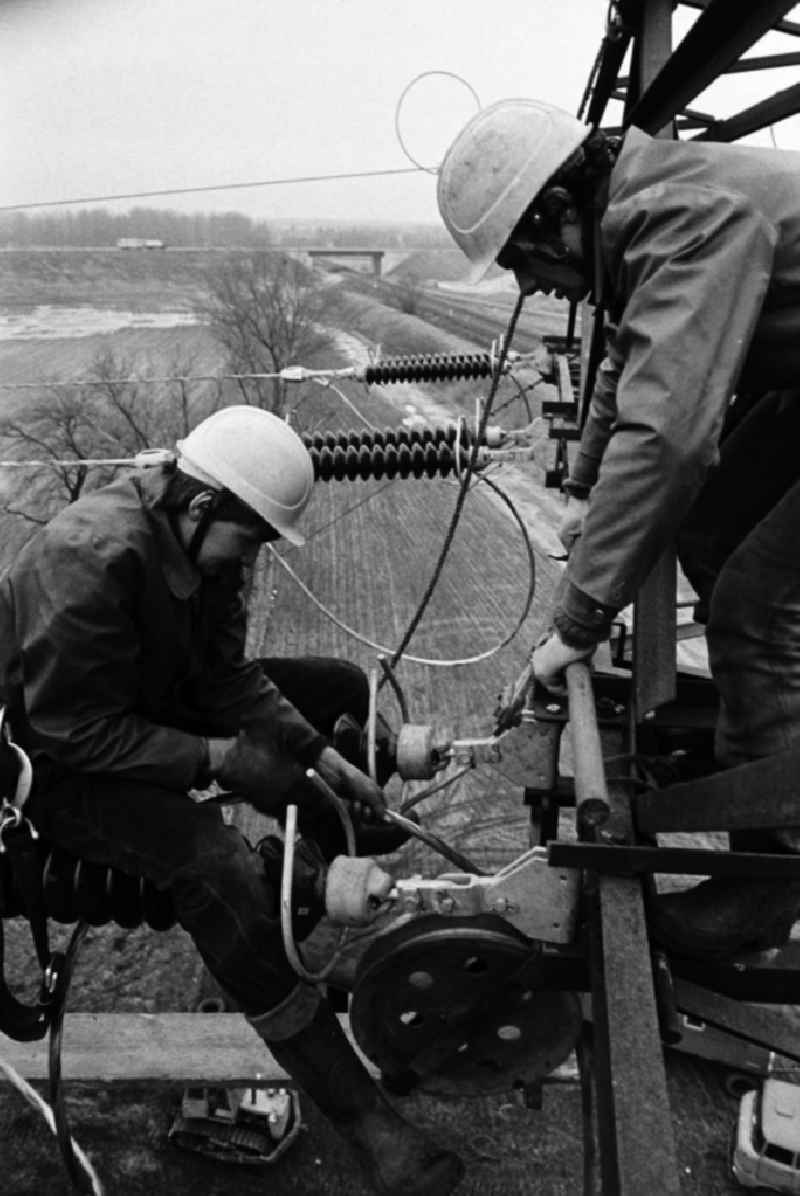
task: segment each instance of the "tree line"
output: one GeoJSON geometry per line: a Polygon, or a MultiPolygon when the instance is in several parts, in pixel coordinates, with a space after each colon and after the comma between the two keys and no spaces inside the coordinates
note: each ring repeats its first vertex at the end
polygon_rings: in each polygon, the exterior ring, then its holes
{"type": "Polygon", "coordinates": [[[281,221],[257,220],[235,211],[218,213],[208,212],[184,213],[166,209],[137,207],[125,212],[114,212],[104,208],[92,208],[51,212],[0,212],[0,244],[8,248],[49,247],[113,247],[121,238],[157,239],[172,247],[233,247],[253,249],[284,245],[302,247],[321,246],[338,247],[376,244],[385,249],[398,249],[447,246],[446,234],[437,225],[357,222],[335,223],[323,221],[281,221]]]}

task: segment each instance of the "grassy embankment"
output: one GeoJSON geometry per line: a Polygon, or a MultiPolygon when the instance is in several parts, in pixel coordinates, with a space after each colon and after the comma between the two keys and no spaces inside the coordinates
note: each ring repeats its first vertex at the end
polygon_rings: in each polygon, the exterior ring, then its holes
{"type": "MultiPolygon", "coordinates": [[[[309,543],[303,551],[285,551],[288,559],[317,597],[364,636],[390,647],[396,645],[430,576],[455,498],[452,482],[320,483],[308,514],[309,543]]],[[[232,1170],[168,1150],[164,1138],[179,1092],[100,1092],[90,1088],[69,1096],[74,1133],[94,1158],[109,1193],[120,1196],[158,1193],[257,1196],[267,1188],[277,1196],[316,1192],[329,1196],[364,1193],[343,1146],[307,1103],[310,1132],[272,1173],[232,1170]]],[[[464,1154],[469,1171],[462,1196],[501,1196],[537,1190],[552,1196],[568,1196],[580,1190],[580,1112],[577,1092],[549,1091],[543,1113],[529,1114],[508,1093],[463,1103],[416,1096],[404,1102],[407,1111],[464,1154]]],[[[525,595],[522,555],[508,521],[477,491],[470,501],[430,607],[411,650],[422,655],[464,657],[489,646],[508,628],[525,595]]],[[[93,932],[79,959],[71,1005],[86,1010],[191,1009],[202,987],[201,969],[190,943],[179,929],[162,935],[108,927],[93,932]]],[[[482,770],[472,783],[431,802],[425,823],[489,867],[524,847],[524,819],[516,789],[490,770],[482,770]]],[[[521,649],[513,647],[477,667],[436,670],[404,664],[399,672],[417,722],[440,717],[459,734],[486,733],[496,693],[518,663],[521,649]]],[[[274,605],[264,596],[253,626],[254,650],[345,654],[369,668],[375,653],[326,620],[284,574],[276,571],[274,605]]],[[[59,1196],[67,1191],[53,1147],[38,1117],[11,1091],[0,1096],[0,1122],[3,1132],[3,1191],[12,1196],[59,1196]]],[[[723,1129],[732,1117],[732,1103],[722,1104],[717,1086],[692,1089],[692,1116],[681,1120],[681,1157],[689,1169],[686,1192],[707,1195],[732,1191],[725,1176],[723,1129]]],[[[371,309],[367,304],[348,329],[394,353],[445,352],[454,341],[399,313],[371,309]]],[[[67,374],[82,367],[98,344],[70,341],[4,345],[0,354],[2,377],[32,377],[40,369],[67,374]]],[[[102,342],[136,352],[153,372],[165,367],[176,347],[191,343],[209,370],[221,364],[203,328],[115,334],[102,342]]],[[[60,277],[36,280],[36,302],[72,302],[78,292],[91,303],[136,302],[139,282],[119,274],[68,286],[60,277]]],[[[368,402],[371,423],[396,424],[406,400],[401,386],[364,396],[357,388],[347,390],[356,403],[368,402]]],[[[354,421],[328,392],[317,391],[301,407],[309,426],[350,427],[354,421]]],[[[190,277],[178,283],[142,279],[141,310],[160,293],[179,305],[198,282],[190,277]]],[[[24,928],[10,926],[9,975],[34,977],[24,928]]],[[[431,868],[430,856],[411,851],[403,866],[431,868]]],[[[678,1075],[675,1106],[680,1116],[687,1104],[687,1086],[678,1075]]],[[[340,360],[331,351],[325,364],[340,360]]]]}

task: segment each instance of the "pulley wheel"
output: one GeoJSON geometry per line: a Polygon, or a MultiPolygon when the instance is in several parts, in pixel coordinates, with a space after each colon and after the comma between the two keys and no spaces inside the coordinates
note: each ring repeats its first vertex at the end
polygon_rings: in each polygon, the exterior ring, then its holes
{"type": "Polygon", "coordinates": [[[570,1054],[580,1030],[582,1015],[577,994],[547,988],[547,961],[536,957],[536,945],[498,916],[489,915],[467,918],[453,918],[431,915],[379,936],[359,964],[350,1010],[351,1027],[359,1047],[389,1080],[412,1082],[425,1091],[451,1096],[484,1095],[535,1082],[553,1070],[570,1054]]]}

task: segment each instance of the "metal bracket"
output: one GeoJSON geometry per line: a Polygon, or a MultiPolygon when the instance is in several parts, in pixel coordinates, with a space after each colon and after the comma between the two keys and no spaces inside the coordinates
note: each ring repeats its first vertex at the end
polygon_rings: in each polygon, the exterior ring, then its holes
{"type": "Polygon", "coordinates": [[[434,913],[442,915],[472,916],[484,913],[498,914],[528,937],[545,942],[565,945],[574,939],[577,916],[580,876],[576,870],[549,868],[546,849],[536,846],[492,876],[481,877],[470,874],[444,874],[434,879],[411,878],[399,880],[389,896],[409,914],[434,913]]]}

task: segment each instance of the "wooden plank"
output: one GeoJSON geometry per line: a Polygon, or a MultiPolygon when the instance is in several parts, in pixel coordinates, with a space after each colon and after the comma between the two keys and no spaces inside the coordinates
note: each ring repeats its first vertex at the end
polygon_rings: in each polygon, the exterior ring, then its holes
{"type": "MultiPolygon", "coordinates": [[[[290,1085],[291,1080],[241,1013],[202,1013],[116,1014],[75,1012],[66,1014],[62,1044],[62,1074],[64,1082],[92,1082],[107,1085],[130,1083],[240,1087],[290,1085]]],[[[30,1081],[42,1081],[48,1078],[48,1040],[21,1044],[0,1034],[0,1058],[30,1081]]],[[[353,1043],[346,1014],[339,1015],[343,1027],[353,1043]]],[[[374,1077],[378,1071],[358,1052],[374,1077]]],[[[0,1071],[0,1082],[8,1079],[0,1071]]]]}

